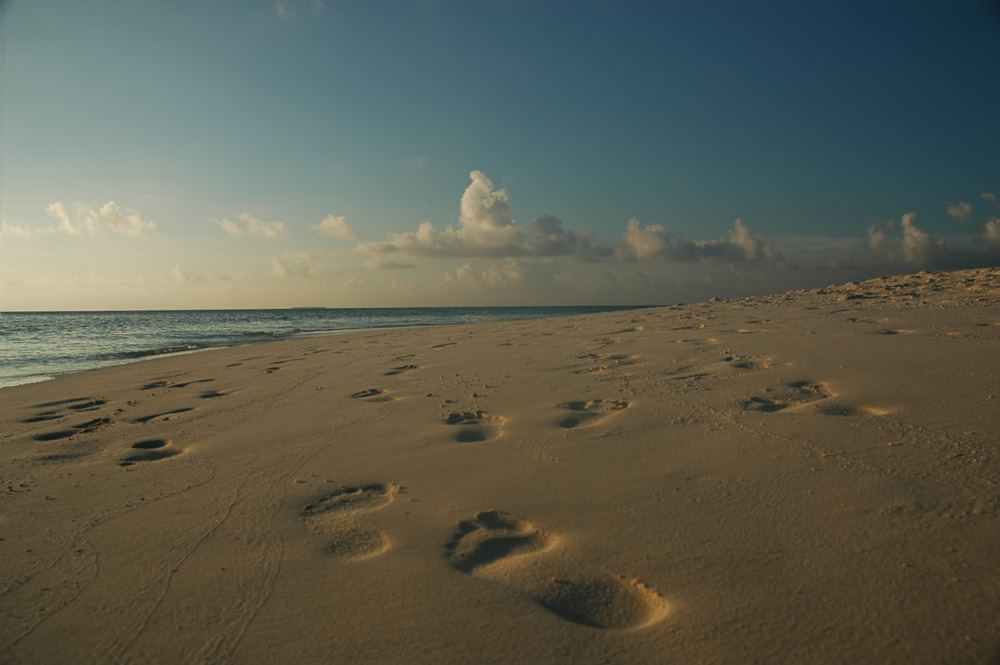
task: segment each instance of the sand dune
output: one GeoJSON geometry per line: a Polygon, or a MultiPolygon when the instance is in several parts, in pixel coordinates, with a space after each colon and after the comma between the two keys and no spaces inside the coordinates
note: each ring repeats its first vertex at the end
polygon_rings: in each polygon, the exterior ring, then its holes
{"type": "Polygon", "coordinates": [[[734,663],[988,663],[1000,660],[1000,442],[1000,269],[898,276],[803,292],[548,320],[399,330],[273,343],[154,360],[0,390],[0,469],[5,490],[0,506],[0,662],[469,663],[734,663]]]}

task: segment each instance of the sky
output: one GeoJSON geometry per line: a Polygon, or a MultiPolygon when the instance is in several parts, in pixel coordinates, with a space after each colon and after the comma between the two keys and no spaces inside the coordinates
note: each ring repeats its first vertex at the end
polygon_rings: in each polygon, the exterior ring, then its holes
{"type": "Polygon", "coordinates": [[[0,311],[226,308],[559,305],[657,305],[811,288],[883,275],[1000,265],[1000,3],[983,0],[654,1],[586,0],[0,0],[2,63],[0,134],[0,311]]]}

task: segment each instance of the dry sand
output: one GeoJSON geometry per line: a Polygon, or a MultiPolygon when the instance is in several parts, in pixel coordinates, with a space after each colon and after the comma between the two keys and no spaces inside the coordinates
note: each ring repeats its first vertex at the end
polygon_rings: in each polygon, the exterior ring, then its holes
{"type": "Polygon", "coordinates": [[[7,663],[996,663],[1000,654],[1000,458],[1000,269],[894,277],[807,292],[549,320],[385,331],[244,347],[149,361],[0,391],[0,469],[4,488],[0,520],[0,662],[7,663]]]}

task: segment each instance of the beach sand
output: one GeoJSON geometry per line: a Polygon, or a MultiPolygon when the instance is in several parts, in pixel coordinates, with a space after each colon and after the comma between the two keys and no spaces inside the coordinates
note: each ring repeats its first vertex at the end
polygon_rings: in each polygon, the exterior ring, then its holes
{"type": "Polygon", "coordinates": [[[0,390],[0,663],[1000,663],[1000,269],[891,277],[812,291],[546,320],[392,330],[280,342],[158,359],[0,390]]]}

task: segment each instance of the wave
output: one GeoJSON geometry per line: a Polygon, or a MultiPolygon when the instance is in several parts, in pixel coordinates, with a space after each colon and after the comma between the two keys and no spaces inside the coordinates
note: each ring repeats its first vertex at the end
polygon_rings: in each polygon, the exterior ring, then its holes
{"type": "Polygon", "coordinates": [[[101,356],[104,359],[136,359],[154,356],[180,353],[202,349],[211,348],[212,345],[195,343],[180,345],[161,348],[118,352],[101,356]]]}

